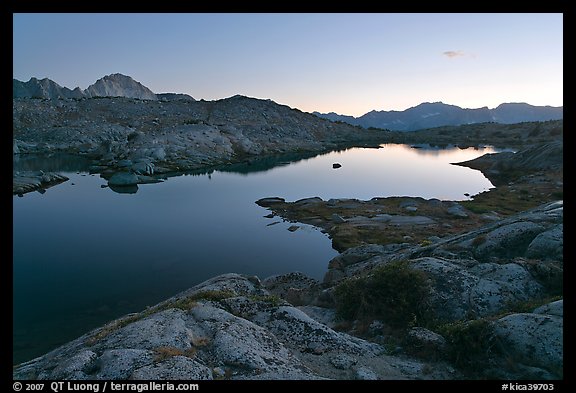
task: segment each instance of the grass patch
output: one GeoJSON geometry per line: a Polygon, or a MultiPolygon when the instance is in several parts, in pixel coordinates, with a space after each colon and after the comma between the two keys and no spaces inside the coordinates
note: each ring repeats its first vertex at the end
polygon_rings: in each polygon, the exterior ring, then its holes
{"type": "Polygon", "coordinates": [[[494,189],[476,195],[473,200],[464,201],[460,202],[463,207],[476,214],[480,214],[494,211],[502,215],[506,216],[531,209],[546,201],[546,199],[540,197],[537,193],[535,189],[533,193],[519,192],[512,192],[510,186],[501,186],[494,189]],[[529,197],[534,194],[534,198],[529,197]]]}
{"type": "Polygon", "coordinates": [[[472,200],[464,201],[460,202],[464,207],[473,212],[479,214],[494,211],[505,216],[523,211],[528,210],[537,206],[554,200],[563,199],[563,191],[562,187],[563,171],[553,170],[555,171],[545,171],[535,172],[529,175],[515,180],[515,184],[507,184],[508,180],[502,182],[505,184],[496,184],[492,178],[490,180],[498,187],[475,195],[472,200]]]}
{"type": "MultiPolygon", "coordinates": [[[[381,244],[381,245],[402,243],[406,242],[404,239],[406,229],[390,226],[385,229],[368,226],[355,226],[344,224],[335,227],[331,232],[333,248],[340,252],[364,244],[381,244]]],[[[414,242],[421,241],[425,241],[425,237],[429,236],[433,233],[425,228],[413,228],[410,234],[414,242]]]]}
{"type": "Polygon", "coordinates": [[[195,301],[199,300],[220,301],[232,297],[236,296],[234,292],[226,290],[210,290],[204,291],[194,294],[188,298],[195,301]]]}
{"type": "MultiPolygon", "coordinates": [[[[492,211],[489,209],[491,208],[484,205],[476,204],[467,204],[465,207],[470,211],[476,214],[481,214],[486,213],[492,211]]],[[[469,201],[464,201],[467,202],[471,202],[469,201]]]]}
{"type": "Polygon", "coordinates": [[[252,301],[257,302],[261,302],[266,303],[273,307],[277,307],[283,304],[284,302],[285,301],[278,296],[276,295],[268,295],[264,296],[260,295],[252,295],[248,298],[252,301]]]}
{"type": "Polygon", "coordinates": [[[472,246],[476,248],[485,242],[486,242],[486,236],[484,235],[479,235],[474,238],[472,242],[472,246]]]}
{"type": "Polygon", "coordinates": [[[410,268],[407,260],[389,263],[373,270],[369,276],[349,279],[339,284],[335,289],[334,294],[337,316],[346,320],[363,319],[381,319],[391,326],[398,328],[406,327],[416,324],[422,324],[430,317],[429,312],[428,299],[430,288],[427,276],[422,272],[410,268]]]}
{"type": "Polygon", "coordinates": [[[191,339],[192,344],[196,347],[202,347],[206,346],[211,342],[210,338],[202,336],[203,337],[195,337],[191,339]]]}
{"type": "Polygon", "coordinates": [[[175,347],[169,346],[162,346],[154,349],[155,355],[154,362],[161,362],[175,356],[183,356],[191,358],[194,358],[196,354],[196,349],[192,347],[188,349],[184,350],[175,347]]]}
{"type": "Polygon", "coordinates": [[[188,311],[197,305],[195,299],[189,298],[182,298],[157,308],[154,308],[152,312],[145,316],[151,315],[153,313],[161,311],[172,308],[175,308],[180,309],[184,311],[188,311]]]}

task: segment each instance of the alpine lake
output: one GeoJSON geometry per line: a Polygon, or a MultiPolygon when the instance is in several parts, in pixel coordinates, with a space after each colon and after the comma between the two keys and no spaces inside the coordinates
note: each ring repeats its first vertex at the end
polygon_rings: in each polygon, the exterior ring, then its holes
{"type": "Polygon", "coordinates": [[[378,148],[352,148],[302,159],[281,157],[227,166],[220,169],[171,177],[160,183],[140,185],[130,193],[118,193],[108,187],[106,179],[88,172],[89,161],[73,156],[23,156],[14,161],[14,169],[55,171],[69,177],[67,181],[42,192],[33,192],[13,197],[13,363],[18,364],[43,354],[115,318],[141,310],[216,275],[232,272],[264,277],[298,271],[321,281],[330,259],[337,255],[328,236],[315,227],[303,224],[295,231],[286,230],[293,224],[278,217],[266,218],[269,212],[254,202],[260,198],[276,196],[292,201],[309,197],[370,199],[374,197],[405,196],[461,201],[494,187],[481,172],[452,164],[497,151],[491,147],[467,148],[385,144],[378,148]]]}

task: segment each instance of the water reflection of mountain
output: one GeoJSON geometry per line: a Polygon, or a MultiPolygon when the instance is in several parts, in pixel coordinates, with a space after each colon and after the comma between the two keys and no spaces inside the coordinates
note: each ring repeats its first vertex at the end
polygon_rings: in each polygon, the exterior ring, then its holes
{"type": "Polygon", "coordinates": [[[67,154],[34,155],[32,154],[15,154],[13,157],[13,170],[18,171],[36,171],[40,170],[44,171],[67,172],[87,171],[91,163],[90,159],[82,156],[67,154]]]}
{"type": "Polygon", "coordinates": [[[304,153],[293,153],[264,157],[266,158],[251,159],[240,163],[230,164],[217,168],[218,171],[246,175],[259,172],[266,172],[276,167],[286,166],[299,161],[304,161],[317,156],[322,155],[317,152],[306,152],[304,153]]]}
{"type": "Polygon", "coordinates": [[[513,149],[501,148],[495,148],[492,146],[487,145],[483,146],[460,146],[452,144],[442,144],[438,145],[422,144],[411,144],[410,147],[415,152],[420,155],[427,156],[437,156],[441,153],[444,153],[456,150],[463,150],[471,148],[477,151],[483,152],[487,149],[492,149],[490,150],[496,152],[507,151],[514,151],[513,149]]]}

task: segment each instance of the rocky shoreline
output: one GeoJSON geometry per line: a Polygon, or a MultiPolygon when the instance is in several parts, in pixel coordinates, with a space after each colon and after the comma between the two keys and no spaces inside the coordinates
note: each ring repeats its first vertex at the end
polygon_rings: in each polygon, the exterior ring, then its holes
{"type": "MultiPolygon", "coordinates": [[[[332,122],[271,101],[238,96],[215,101],[194,101],[177,97],[158,100],[118,97],[51,99],[13,98],[13,155],[64,153],[86,157],[92,160],[91,173],[98,173],[115,187],[130,187],[162,180],[169,176],[260,161],[264,157],[317,154],[349,147],[377,147],[382,143],[433,143],[439,146],[456,143],[460,146],[476,146],[490,141],[495,146],[523,148],[530,145],[562,140],[563,120],[505,125],[487,123],[456,127],[446,127],[405,133],[379,129],[366,129],[339,122],[332,122]]],[[[42,188],[34,182],[28,182],[24,192],[42,188]]],[[[27,177],[13,173],[20,185],[27,177]]]]}
{"type": "Polygon", "coordinates": [[[13,171],[13,193],[21,196],[25,193],[36,191],[43,193],[48,188],[69,180],[67,177],[57,173],[40,171],[13,171]]]}
{"type": "Polygon", "coordinates": [[[352,146],[377,146],[391,132],[383,130],[365,130],[351,125],[334,123],[271,101],[238,96],[216,101],[194,101],[179,99],[156,101],[119,97],[50,100],[32,99],[13,99],[13,151],[15,155],[32,154],[69,153],[93,159],[91,173],[98,173],[117,187],[128,187],[191,171],[252,161],[261,157],[294,153],[319,153],[352,146]]]}

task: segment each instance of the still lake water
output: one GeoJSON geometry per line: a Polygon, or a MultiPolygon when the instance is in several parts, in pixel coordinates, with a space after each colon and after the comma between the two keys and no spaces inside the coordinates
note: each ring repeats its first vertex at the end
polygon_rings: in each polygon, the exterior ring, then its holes
{"type": "Polygon", "coordinates": [[[289,222],[267,225],[280,220],[264,218],[269,212],[254,203],[257,199],[277,195],[291,201],[308,197],[370,199],[377,196],[416,196],[446,200],[465,200],[464,192],[473,195],[493,187],[480,171],[449,164],[471,159],[496,150],[491,148],[443,149],[386,144],[380,149],[355,148],[326,154],[261,171],[248,172],[258,166],[238,168],[236,172],[214,171],[209,174],[172,177],[162,183],[141,185],[135,194],[121,194],[100,186],[106,184],[106,180],[81,170],[83,166],[67,160],[43,161],[40,168],[32,162],[15,162],[15,168],[57,170],[71,179],[42,193],[35,192],[13,198],[13,360],[16,364],[40,355],[126,313],[139,311],[215,275],[232,272],[256,275],[263,279],[270,275],[298,271],[321,280],[330,259],[337,255],[327,236],[311,226],[303,225],[295,232],[288,232],[289,222]],[[338,170],[331,167],[336,161],[342,165],[338,170]]]}

